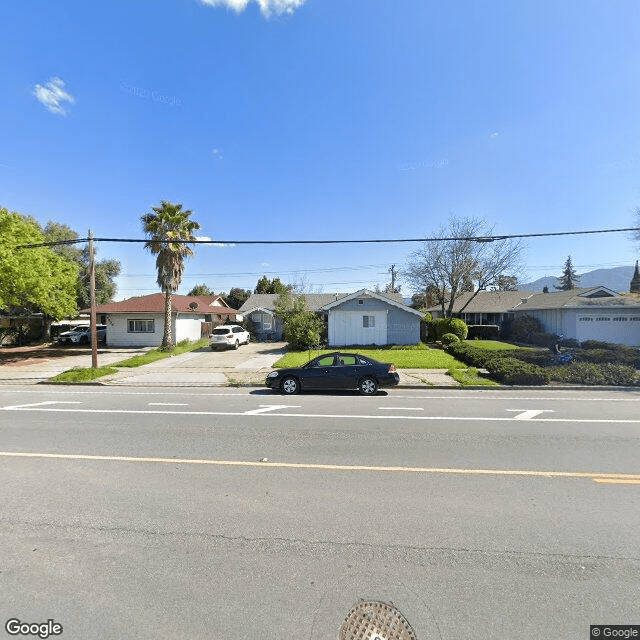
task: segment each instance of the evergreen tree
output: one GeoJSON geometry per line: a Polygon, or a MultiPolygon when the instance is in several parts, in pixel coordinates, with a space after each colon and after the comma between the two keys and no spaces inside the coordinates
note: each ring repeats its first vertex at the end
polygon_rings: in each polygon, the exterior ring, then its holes
{"type": "Polygon", "coordinates": [[[573,267],[571,260],[571,256],[568,256],[567,260],[566,260],[562,276],[558,278],[559,285],[555,285],[556,289],[565,291],[573,289],[577,287],[580,279],[573,267]]]}

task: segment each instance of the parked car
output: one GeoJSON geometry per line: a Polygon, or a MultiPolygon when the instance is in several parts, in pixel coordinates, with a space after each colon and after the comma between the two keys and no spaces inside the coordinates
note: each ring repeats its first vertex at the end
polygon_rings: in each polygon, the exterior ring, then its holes
{"type": "Polygon", "coordinates": [[[250,334],[242,327],[238,325],[222,325],[213,329],[209,337],[211,350],[215,350],[222,347],[231,347],[235,349],[239,348],[240,344],[249,344],[250,340],[250,334]]]}
{"type": "MultiPolygon", "coordinates": [[[[69,331],[66,331],[60,334],[57,339],[58,344],[62,345],[69,344],[89,344],[91,340],[91,331],[89,325],[80,325],[69,331]]],[[[96,331],[98,342],[105,342],[107,329],[106,325],[96,325],[96,331]]]]}
{"type": "Polygon", "coordinates": [[[358,389],[362,395],[375,395],[379,387],[392,386],[399,384],[399,377],[395,365],[381,362],[358,354],[342,353],[332,353],[317,357],[302,367],[281,369],[269,373],[266,379],[266,385],[272,389],[277,390],[289,395],[308,390],[321,390],[358,389]]]}

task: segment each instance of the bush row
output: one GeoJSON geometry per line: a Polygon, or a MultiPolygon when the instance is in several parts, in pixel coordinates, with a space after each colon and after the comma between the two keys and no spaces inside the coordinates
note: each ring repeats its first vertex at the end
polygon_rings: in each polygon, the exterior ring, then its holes
{"type": "MultiPolygon", "coordinates": [[[[596,362],[574,361],[565,365],[555,365],[553,355],[546,352],[522,350],[490,351],[465,343],[457,342],[448,346],[446,350],[459,360],[474,367],[486,368],[494,378],[503,384],[534,385],[546,384],[551,381],[591,385],[633,386],[638,384],[639,376],[637,370],[632,366],[617,362],[596,362]]],[[[591,350],[578,350],[587,352],[591,350]]],[[[609,351],[615,353],[615,349],[609,351]]]]}

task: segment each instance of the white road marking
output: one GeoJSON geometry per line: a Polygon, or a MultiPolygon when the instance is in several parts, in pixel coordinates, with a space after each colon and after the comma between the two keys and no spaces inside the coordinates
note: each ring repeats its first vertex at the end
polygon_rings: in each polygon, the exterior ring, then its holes
{"type": "MultiPolygon", "coordinates": [[[[278,413],[278,417],[321,419],[378,420],[448,421],[485,422],[513,422],[514,418],[463,416],[434,416],[359,414],[352,415],[343,413],[336,414],[300,413],[278,413]]],[[[68,413],[150,415],[158,414],[165,415],[200,416],[243,416],[252,415],[270,417],[262,413],[253,414],[245,412],[186,411],[135,410],[117,409],[78,409],[50,408],[27,405],[23,407],[18,406],[0,407],[0,411],[12,410],[68,413]]],[[[640,417],[635,419],[602,419],[580,418],[536,418],[528,419],[533,422],[559,423],[604,424],[640,424],[640,417]]]]}
{"type": "Polygon", "coordinates": [[[424,409],[425,408],[417,407],[378,407],[379,410],[396,410],[417,411],[423,411],[424,409]]]}
{"type": "Polygon", "coordinates": [[[187,403],[162,403],[158,402],[156,403],[148,403],[149,406],[189,406],[189,404],[187,403]]]}
{"type": "Polygon", "coordinates": [[[501,476],[559,478],[585,478],[595,480],[607,480],[640,482],[640,474],[530,470],[454,468],[357,465],[348,465],[309,463],[261,462],[237,460],[193,459],[175,458],[118,456],[25,452],[0,452],[0,457],[97,461],[182,464],[238,467],[250,467],[300,469],[335,471],[396,472],[450,475],[501,476]]]}
{"type": "Polygon", "coordinates": [[[523,410],[507,409],[507,411],[512,412],[520,412],[512,418],[515,420],[529,420],[545,412],[554,412],[554,410],[523,410]]]}
{"type": "Polygon", "coordinates": [[[26,404],[9,406],[5,407],[1,407],[1,409],[10,410],[14,409],[18,410],[38,407],[45,405],[62,404],[82,404],[82,401],[42,401],[44,402],[26,404]]]}
{"type": "Polygon", "coordinates": [[[294,408],[300,408],[300,406],[276,405],[260,405],[261,408],[244,412],[243,416],[244,415],[256,415],[265,413],[281,409],[294,408]]]}
{"type": "MultiPolygon", "coordinates": [[[[390,392],[388,399],[434,400],[476,400],[505,401],[509,402],[522,400],[535,401],[574,401],[578,400],[582,403],[587,402],[640,402],[640,393],[636,393],[634,397],[624,396],[607,396],[597,397],[597,393],[590,397],[570,396],[558,395],[563,392],[559,389],[556,396],[512,396],[509,390],[482,392],[488,395],[472,395],[472,391],[463,395],[432,395],[428,394],[414,395],[401,395],[390,392]]],[[[0,394],[4,393],[14,395],[19,393],[57,395],[76,395],[161,396],[166,396],[168,391],[124,391],[120,388],[107,386],[95,387],[90,390],[84,390],[79,386],[73,389],[44,389],[40,386],[36,391],[32,388],[24,389],[16,389],[16,385],[0,385],[0,394]]],[[[249,391],[243,392],[214,392],[207,393],[184,391],[174,387],[170,392],[175,395],[197,397],[225,397],[229,396],[246,397],[256,392],[249,391]]],[[[350,402],[357,401],[370,402],[370,399],[357,396],[332,396],[332,401],[346,400],[350,402]]],[[[259,387],[266,397],[274,394],[265,387],[259,387]]],[[[313,399],[319,396],[308,395],[300,397],[313,399]]],[[[599,390],[598,393],[606,393],[599,390]]]]}

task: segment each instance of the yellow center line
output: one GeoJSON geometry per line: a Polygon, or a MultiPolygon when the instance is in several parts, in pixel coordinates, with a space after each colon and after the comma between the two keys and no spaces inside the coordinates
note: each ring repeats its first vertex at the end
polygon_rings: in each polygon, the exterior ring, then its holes
{"type": "Polygon", "coordinates": [[[597,483],[618,484],[640,484],[640,479],[626,478],[612,478],[600,477],[596,477],[592,479],[597,483]]]}
{"type": "Polygon", "coordinates": [[[23,452],[0,452],[0,457],[55,459],[145,463],[159,463],[240,467],[299,469],[334,471],[392,472],[434,474],[502,476],[560,478],[586,478],[599,481],[616,480],[632,483],[640,483],[640,474],[530,470],[451,468],[397,466],[349,465],[306,463],[266,462],[235,460],[223,460],[180,458],[118,456],[23,452]]]}

